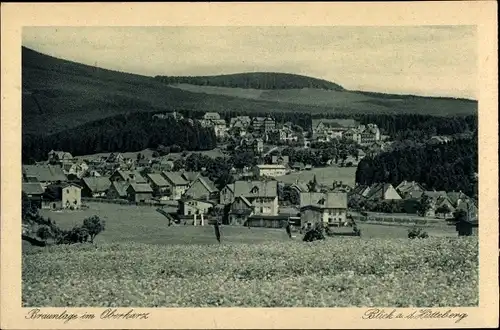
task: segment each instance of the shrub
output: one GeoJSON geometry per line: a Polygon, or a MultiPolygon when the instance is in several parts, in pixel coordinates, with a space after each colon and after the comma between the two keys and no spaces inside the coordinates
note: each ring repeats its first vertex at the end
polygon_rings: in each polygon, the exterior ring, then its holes
{"type": "Polygon", "coordinates": [[[47,226],[42,226],[38,228],[37,233],[36,233],[38,237],[44,241],[51,237],[51,232],[49,227],[47,226]]]}
{"type": "Polygon", "coordinates": [[[429,237],[428,233],[422,230],[421,228],[414,226],[408,232],[408,238],[412,239],[417,238],[427,238],[429,237]]]}

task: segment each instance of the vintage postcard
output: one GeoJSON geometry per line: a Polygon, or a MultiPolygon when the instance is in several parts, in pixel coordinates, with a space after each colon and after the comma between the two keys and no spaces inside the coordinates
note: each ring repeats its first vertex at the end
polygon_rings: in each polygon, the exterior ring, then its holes
{"type": "Polygon", "coordinates": [[[443,2],[365,3],[172,3],[2,4],[1,209],[1,329],[337,329],[498,327],[498,90],[496,1],[443,2]]]}

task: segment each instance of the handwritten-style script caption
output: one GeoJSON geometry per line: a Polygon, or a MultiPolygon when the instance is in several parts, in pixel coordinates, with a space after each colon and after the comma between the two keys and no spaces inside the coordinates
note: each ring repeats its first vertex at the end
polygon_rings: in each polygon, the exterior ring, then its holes
{"type": "Polygon", "coordinates": [[[469,315],[467,313],[459,312],[454,312],[451,310],[440,311],[431,309],[422,309],[414,310],[410,312],[399,312],[395,309],[389,310],[380,309],[376,308],[372,308],[365,311],[362,317],[364,319],[381,319],[385,320],[392,319],[408,319],[412,320],[421,319],[448,319],[455,320],[455,323],[458,323],[467,317],[469,315]]]}
{"type": "Polygon", "coordinates": [[[36,308],[28,311],[25,317],[26,319],[35,320],[59,320],[65,323],[76,320],[92,320],[97,318],[103,320],[109,319],[110,320],[138,320],[148,319],[151,313],[140,313],[136,312],[132,309],[124,311],[120,311],[115,308],[107,308],[100,314],[85,312],[80,313],[68,312],[68,310],[65,310],[59,313],[45,313],[41,311],[41,309],[36,308]]]}

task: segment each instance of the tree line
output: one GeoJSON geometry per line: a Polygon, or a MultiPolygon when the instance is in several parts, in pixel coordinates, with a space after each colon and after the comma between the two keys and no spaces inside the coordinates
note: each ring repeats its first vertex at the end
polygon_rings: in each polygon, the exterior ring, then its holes
{"type": "Polygon", "coordinates": [[[394,150],[389,152],[382,153],[373,157],[366,157],[360,161],[356,173],[356,183],[368,185],[379,182],[386,182],[397,186],[402,180],[416,181],[431,189],[450,191],[461,191],[469,196],[477,198],[477,192],[478,153],[477,134],[469,139],[459,139],[446,143],[434,145],[423,145],[394,150]]]}
{"type": "Polygon", "coordinates": [[[177,120],[172,118],[160,119],[153,119],[151,113],[133,113],[135,114],[121,115],[107,118],[89,123],[48,136],[23,134],[23,146],[22,151],[23,163],[29,163],[46,159],[49,150],[63,150],[76,155],[83,155],[104,152],[124,152],[137,151],[149,148],[156,148],[160,145],[167,146],[176,146],[182,150],[210,150],[216,147],[216,137],[213,129],[201,127],[198,122],[185,119],[177,120]]]}
{"type": "Polygon", "coordinates": [[[344,89],[339,85],[325,80],[304,76],[293,74],[265,72],[261,73],[247,73],[211,76],[155,76],[156,79],[167,84],[177,84],[182,83],[203,86],[212,86],[236,88],[246,88],[272,90],[275,89],[291,89],[314,88],[340,91],[344,89]]]}

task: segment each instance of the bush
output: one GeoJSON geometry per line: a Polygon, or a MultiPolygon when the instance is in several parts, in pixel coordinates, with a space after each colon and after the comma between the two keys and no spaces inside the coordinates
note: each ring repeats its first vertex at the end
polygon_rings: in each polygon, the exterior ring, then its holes
{"type": "Polygon", "coordinates": [[[422,230],[421,228],[414,226],[413,228],[408,231],[408,238],[412,239],[417,238],[427,238],[429,237],[428,233],[422,230]]]}
{"type": "Polygon", "coordinates": [[[44,241],[51,237],[51,231],[49,227],[47,226],[42,226],[38,228],[37,233],[36,233],[38,237],[44,241]]]}
{"type": "Polygon", "coordinates": [[[317,223],[314,227],[313,229],[308,230],[304,236],[303,241],[310,242],[318,240],[324,240],[325,238],[323,225],[319,223],[317,223]]]}

